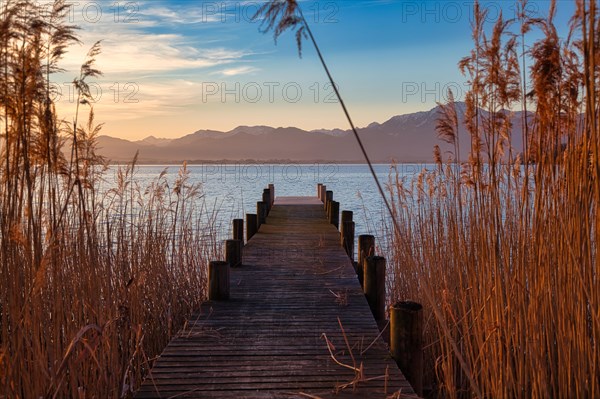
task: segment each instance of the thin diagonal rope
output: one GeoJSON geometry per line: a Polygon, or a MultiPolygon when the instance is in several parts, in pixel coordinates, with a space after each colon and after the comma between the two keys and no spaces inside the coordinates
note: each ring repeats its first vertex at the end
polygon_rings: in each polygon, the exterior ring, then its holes
{"type": "Polygon", "coordinates": [[[360,137],[357,131],[347,108],[343,100],[336,84],[331,74],[313,34],[299,6],[298,7],[299,14],[314,46],[316,50],[321,63],[325,71],[342,108],[354,135],[355,138],[366,161],[377,186],[379,192],[391,217],[396,233],[400,233],[399,226],[380,182],[376,174],[373,166],[360,137]]]}

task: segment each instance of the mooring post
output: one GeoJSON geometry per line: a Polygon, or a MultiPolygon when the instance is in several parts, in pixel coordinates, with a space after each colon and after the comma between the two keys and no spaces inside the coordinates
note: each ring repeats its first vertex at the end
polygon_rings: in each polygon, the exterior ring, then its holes
{"type": "Polygon", "coordinates": [[[376,320],[380,321],[385,319],[385,277],[386,261],[384,257],[376,256],[368,256],[364,264],[364,292],[372,312],[376,320]]]}
{"type": "Polygon", "coordinates": [[[331,201],[330,203],[329,210],[329,222],[337,228],[335,229],[339,228],[339,206],[340,206],[339,202],[335,201],[331,201]]]}
{"type": "Polygon", "coordinates": [[[232,238],[235,240],[241,240],[242,244],[243,247],[244,243],[244,220],[242,219],[234,219],[233,222],[233,231],[232,238]]]}
{"type": "Polygon", "coordinates": [[[326,190],[325,204],[325,208],[327,211],[328,201],[333,201],[333,191],[329,190],[327,192],[326,190]]]}
{"type": "Polygon", "coordinates": [[[268,186],[270,194],[270,208],[272,208],[274,204],[275,196],[275,189],[274,184],[269,184],[268,186]]]}
{"type": "Polygon", "coordinates": [[[271,203],[271,198],[270,189],[267,188],[263,190],[262,201],[263,202],[266,204],[266,212],[267,212],[265,216],[268,216],[269,211],[270,213],[271,203]]]}
{"type": "Polygon", "coordinates": [[[246,214],[246,240],[249,241],[256,233],[258,229],[258,218],[257,214],[246,214]]]}
{"type": "Polygon", "coordinates": [[[322,183],[318,183],[317,186],[317,197],[318,197],[320,201],[321,199],[321,191],[322,183]]]}
{"type": "Polygon", "coordinates": [[[354,244],[355,226],[355,222],[351,221],[342,222],[343,231],[342,236],[342,246],[349,257],[353,262],[354,256],[354,244]]]}
{"type": "Polygon", "coordinates": [[[423,307],[419,303],[411,302],[399,302],[391,306],[390,311],[390,351],[397,364],[415,391],[416,394],[421,397],[423,393],[423,307]]]}
{"type": "Polygon", "coordinates": [[[341,212],[340,229],[340,241],[341,245],[345,248],[344,245],[344,236],[345,228],[344,223],[348,221],[352,221],[353,219],[353,211],[344,210],[341,212]]]}
{"type": "Polygon", "coordinates": [[[321,184],[320,198],[321,202],[325,203],[326,201],[326,185],[321,184]]]}
{"type": "Polygon", "coordinates": [[[356,269],[359,281],[362,287],[364,285],[364,266],[365,258],[369,256],[373,256],[375,249],[375,237],[372,235],[360,235],[358,239],[358,254],[357,269],[356,269]]]}
{"type": "Polygon", "coordinates": [[[353,259],[354,237],[354,225],[352,225],[352,233],[349,232],[347,226],[351,226],[346,222],[353,222],[353,211],[343,210],[341,214],[340,229],[340,239],[341,245],[349,256],[352,261],[353,259]],[[350,252],[349,244],[351,239],[351,247],[352,252],[350,252]]]}
{"type": "Polygon", "coordinates": [[[238,239],[234,239],[232,240],[226,240],[225,251],[225,258],[229,265],[234,268],[242,265],[242,241],[238,239]]]}
{"type": "Polygon", "coordinates": [[[267,207],[267,203],[263,201],[259,201],[258,203],[257,201],[257,211],[258,221],[257,226],[259,229],[262,224],[266,224],[267,213],[268,213],[267,207]]]}
{"type": "Polygon", "coordinates": [[[208,274],[209,286],[208,292],[209,300],[228,300],[230,292],[230,268],[229,263],[222,261],[211,261],[209,263],[208,274]]]}

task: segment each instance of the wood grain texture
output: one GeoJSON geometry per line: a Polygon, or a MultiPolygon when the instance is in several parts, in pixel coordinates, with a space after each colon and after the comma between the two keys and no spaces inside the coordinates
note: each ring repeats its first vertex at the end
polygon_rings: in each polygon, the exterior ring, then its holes
{"type": "Polygon", "coordinates": [[[363,294],[351,261],[340,244],[340,234],[326,219],[322,203],[316,198],[287,198],[276,199],[267,221],[243,248],[243,266],[231,270],[230,301],[207,302],[170,343],[156,362],[150,375],[136,394],[137,398],[336,398],[367,398],[414,397],[414,392],[390,356],[388,347],[379,336],[379,330],[363,294]],[[331,357],[325,337],[332,343],[332,350],[338,361],[363,370],[363,380],[353,385],[357,372],[336,363],[331,357]]]}

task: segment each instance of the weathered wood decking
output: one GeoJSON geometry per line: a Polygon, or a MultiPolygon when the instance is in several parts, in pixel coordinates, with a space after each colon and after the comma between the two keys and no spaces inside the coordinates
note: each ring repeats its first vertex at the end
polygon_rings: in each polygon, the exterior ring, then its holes
{"type": "Polygon", "coordinates": [[[397,367],[379,333],[378,328],[363,294],[351,262],[340,245],[339,232],[326,221],[322,203],[317,198],[289,197],[277,199],[266,223],[243,249],[243,267],[231,270],[231,300],[205,303],[189,327],[172,340],[156,363],[152,372],[137,394],[137,398],[327,398],[379,398],[413,396],[414,392],[397,367]],[[355,371],[335,363],[329,352],[325,336],[332,342],[337,360],[349,366],[363,367],[364,378],[373,380],[360,382],[353,388],[350,384],[356,377],[355,371]],[[338,319],[343,327],[351,350],[347,346],[338,319]]]}

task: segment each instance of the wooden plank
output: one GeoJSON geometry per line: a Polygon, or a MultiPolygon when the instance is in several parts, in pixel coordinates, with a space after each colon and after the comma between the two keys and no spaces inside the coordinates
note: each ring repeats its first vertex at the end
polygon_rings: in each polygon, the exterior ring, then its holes
{"type": "Polygon", "coordinates": [[[369,398],[414,397],[413,391],[391,357],[387,346],[379,336],[379,331],[365,298],[350,260],[341,245],[339,233],[326,219],[322,203],[317,197],[277,197],[267,221],[243,248],[243,266],[231,270],[230,301],[207,301],[190,321],[187,327],[176,335],[156,362],[150,375],[136,394],[136,398],[305,398],[310,396],[322,398],[369,398]],[[336,360],[346,366],[336,363],[330,353],[327,341],[336,360]]]}

